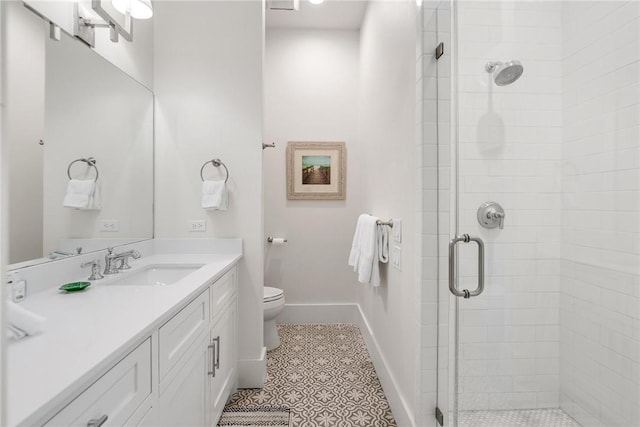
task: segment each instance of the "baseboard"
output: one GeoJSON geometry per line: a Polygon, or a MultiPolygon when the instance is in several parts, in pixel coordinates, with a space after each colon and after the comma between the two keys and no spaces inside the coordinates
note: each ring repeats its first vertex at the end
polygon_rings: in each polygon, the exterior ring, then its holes
{"type": "Polygon", "coordinates": [[[238,359],[238,388],[262,388],[264,385],[266,374],[266,347],[263,347],[259,359],[238,359]]]}
{"type": "Polygon", "coordinates": [[[276,323],[282,324],[301,323],[357,323],[360,315],[357,304],[347,303],[340,303],[338,304],[286,304],[282,312],[276,319],[276,323]]]}
{"type": "Polygon", "coordinates": [[[399,391],[398,385],[388,366],[387,362],[373,333],[366,318],[359,305],[357,305],[358,313],[358,322],[357,322],[379,379],[388,401],[396,422],[399,427],[416,427],[415,417],[406,401],[399,391]]]}
{"type": "Polygon", "coordinates": [[[354,323],[358,325],[386,396],[394,416],[399,427],[415,427],[415,419],[406,401],[400,393],[395,379],[388,368],[386,360],[359,304],[286,304],[282,312],[275,321],[283,324],[292,323],[354,323]]]}

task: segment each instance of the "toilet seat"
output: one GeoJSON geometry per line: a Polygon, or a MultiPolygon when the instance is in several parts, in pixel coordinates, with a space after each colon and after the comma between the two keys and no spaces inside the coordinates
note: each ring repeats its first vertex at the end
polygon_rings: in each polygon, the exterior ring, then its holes
{"type": "Polygon", "coordinates": [[[281,289],[276,288],[272,287],[264,287],[263,303],[265,303],[275,301],[283,298],[283,290],[281,289]]]}

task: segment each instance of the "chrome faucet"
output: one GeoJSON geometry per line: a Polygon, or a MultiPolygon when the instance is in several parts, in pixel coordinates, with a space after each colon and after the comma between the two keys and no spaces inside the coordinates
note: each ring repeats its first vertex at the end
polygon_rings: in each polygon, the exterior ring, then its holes
{"type": "Polygon", "coordinates": [[[128,258],[139,259],[142,255],[136,250],[130,250],[125,252],[119,253],[113,253],[113,248],[107,248],[108,253],[105,257],[105,269],[103,274],[107,275],[111,274],[115,274],[123,270],[126,270],[131,268],[128,263],[128,258]],[[117,265],[118,261],[120,261],[120,266],[117,265]]]}

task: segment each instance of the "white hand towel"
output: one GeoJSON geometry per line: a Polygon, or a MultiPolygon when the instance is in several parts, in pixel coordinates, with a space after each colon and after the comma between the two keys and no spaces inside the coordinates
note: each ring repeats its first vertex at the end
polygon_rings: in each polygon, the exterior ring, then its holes
{"type": "Polygon", "coordinates": [[[368,283],[377,287],[380,283],[378,246],[377,237],[377,224],[378,218],[364,214],[359,216],[349,258],[349,265],[354,267],[354,271],[358,271],[358,281],[361,283],[368,283]]]}
{"type": "Polygon", "coordinates": [[[100,181],[96,181],[94,186],[94,190],[89,200],[89,204],[87,210],[100,210],[101,208],[101,185],[100,181]]]}
{"type": "Polygon", "coordinates": [[[33,335],[43,330],[45,318],[30,311],[11,301],[6,301],[7,319],[13,333],[12,336],[17,339],[21,338],[22,332],[26,335],[33,335]]]}
{"type": "Polygon", "coordinates": [[[84,180],[70,179],[67,186],[67,191],[63,202],[63,206],[66,207],[78,209],[90,209],[93,201],[96,185],[95,180],[84,180]]]}
{"type": "Polygon", "coordinates": [[[204,180],[202,188],[202,208],[208,210],[217,210],[226,211],[228,206],[228,193],[225,181],[222,180],[218,181],[212,181],[204,180]]]}

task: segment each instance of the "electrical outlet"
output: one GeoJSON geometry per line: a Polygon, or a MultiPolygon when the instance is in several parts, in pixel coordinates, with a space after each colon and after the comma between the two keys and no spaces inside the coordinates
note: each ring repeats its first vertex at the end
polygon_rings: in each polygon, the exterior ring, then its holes
{"type": "Polygon", "coordinates": [[[202,232],[206,231],[206,220],[193,220],[189,222],[188,230],[194,232],[202,232]]]}
{"type": "Polygon", "coordinates": [[[101,220],[99,223],[99,230],[102,232],[115,232],[119,231],[119,221],[117,220],[101,220]]]}
{"type": "Polygon", "coordinates": [[[393,248],[391,252],[391,262],[392,266],[398,270],[401,270],[401,247],[397,246],[393,246],[393,248]]]}

